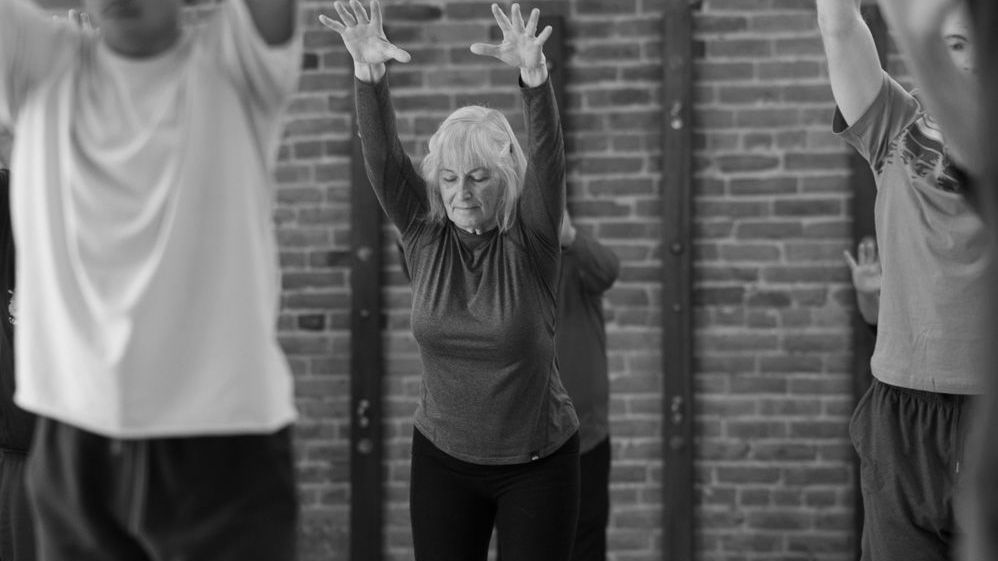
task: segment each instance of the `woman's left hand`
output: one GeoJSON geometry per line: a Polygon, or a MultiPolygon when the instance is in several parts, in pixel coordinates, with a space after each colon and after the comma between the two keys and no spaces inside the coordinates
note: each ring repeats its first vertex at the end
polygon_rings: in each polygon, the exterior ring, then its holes
{"type": "Polygon", "coordinates": [[[503,42],[498,45],[476,43],[471,46],[471,50],[474,54],[493,57],[521,70],[521,75],[528,86],[538,86],[547,78],[546,60],[543,53],[543,45],[552,33],[552,28],[548,25],[537,35],[537,27],[540,14],[538,9],[532,10],[528,20],[524,23],[519,4],[513,3],[509,18],[497,4],[492,4],[492,11],[503,34],[503,42]]]}

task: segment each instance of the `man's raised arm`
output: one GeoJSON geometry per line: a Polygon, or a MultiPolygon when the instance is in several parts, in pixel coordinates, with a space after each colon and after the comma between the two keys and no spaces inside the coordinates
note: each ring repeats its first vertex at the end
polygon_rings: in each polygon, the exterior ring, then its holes
{"type": "Polygon", "coordinates": [[[259,33],[266,43],[272,46],[283,45],[293,37],[298,16],[297,11],[297,0],[231,0],[245,2],[259,33]]]}
{"type": "Polygon", "coordinates": [[[961,0],[880,0],[880,6],[893,30],[929,112],[942,130],[950,156],[960,165],[975,175],[980,175],[984,166],[983,144],[978,140],[978,127],[981,117],[979,84],[975,77],[974,44],[970,22],[961,0]],[[950,52],[951,48],[955,52],[965,50],[961,69],[950,52]]]}
{"type": "Polygon", "coordinates": [[[816,0],[819,26],[826,54],[833,96],[847,124],[853,125],[870,106],[876,98],[883,84],[883,75],[872,33],[861,17],[859,0],[816,0]]]}

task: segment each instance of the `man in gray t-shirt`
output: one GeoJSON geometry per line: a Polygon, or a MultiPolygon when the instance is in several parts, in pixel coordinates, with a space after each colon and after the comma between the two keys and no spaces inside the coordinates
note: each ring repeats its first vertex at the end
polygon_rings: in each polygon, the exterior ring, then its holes
{"type": "MultiPolygon", "coordinates": [[[[971,204],[966,179],[950,159],[950,147],[920,101],[882,71],[870,31],[860,16],[858,2],[843,0],[818,0],[818,17],[827,57],[832,90],[838,107],[833,129],[870,163],[877,185],[875,218],[882,273],[877,343],[872,361],[873,385],[857,406],[849,430],[861,464],[861,484],[865,516],[862,540],[862,561],[951,560],[954,541],[960,533],[954,521],[953,498],[959,482],[969,397],[983,392],[987,352],[984,299],[987,292],[989,244],[985,226],[971,204]]],[[[954,17],[945,24],[945,39],[939,36],[937,50],[952,58],[953,67],[973,73],[966,22],[954,17]]]]}

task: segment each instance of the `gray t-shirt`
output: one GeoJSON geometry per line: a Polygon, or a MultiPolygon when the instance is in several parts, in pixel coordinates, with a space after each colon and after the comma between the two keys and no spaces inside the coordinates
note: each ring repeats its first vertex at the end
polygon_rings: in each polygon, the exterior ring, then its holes
{"type": "Polygon", "coordinates": [[[494,230],[481,235],[470,234],[447,220],[441,223],[426,220],[428,187],[413,166],[398,140],[387,84],[386,79],[374,85],[356,81],[357,111],[367,173],[383,208],[399,231],[413,290],[412,329],[420,348],[424,372],[414,426],[440,450],[458,459],[479,464],[514,464],[539,459],[559,449],[579,428],[578,418],[559,377],[555,356],[556,292],[560,257],[559,228],[565,197],[565,165],[562,132],[550,82],[535,88],[522,88],[526,121],[528,168],[514,226],[505,232],[494,230]]]}
{"type": "Polygon", "coordinates": [[[974,394],[983,393],[989,343],[985,320],[988,287],[989,245],[986,227],[967,199],[968,186],[945,152],[942,135],[915,98],[885,73],[882,89],[868,110],[850,127],[837,111],[833,129],[870,163],[878,188],[875,210],[876,232],[883,272],[876,348],[871,363],[873,375],[883,382],[900,387],[941,393],[974,394]]]}

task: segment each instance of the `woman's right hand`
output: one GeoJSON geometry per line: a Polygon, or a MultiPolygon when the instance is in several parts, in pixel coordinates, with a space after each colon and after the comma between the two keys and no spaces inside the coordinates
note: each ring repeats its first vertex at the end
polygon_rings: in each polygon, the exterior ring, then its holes
{"type": "Polygon", "coordinates": [[[320,14],[319,19],[322,24],[340,34],[347,49],[354,61],[356,78],[366,82],[377,82],[385,73],[384,63],[390,60],[406,63],[412,58],[409,54],[388,41],[383,29],[381,8],[379,0],[372,0],[370,5],[371,11],[370,18],[359,0],[350,0],[349,6],[338,0],[332,4],[340,19],[339,21],[320,14]]]}

